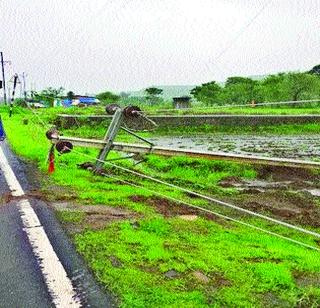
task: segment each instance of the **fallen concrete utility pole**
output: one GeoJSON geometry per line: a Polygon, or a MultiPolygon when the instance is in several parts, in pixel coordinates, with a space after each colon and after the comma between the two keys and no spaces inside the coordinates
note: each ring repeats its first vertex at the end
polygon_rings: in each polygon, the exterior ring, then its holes
{"type": "MultiPolygon", "coordinates": [[[[224,160],[244,163],[291,167],[298,168],[320,168],[320,162],[306,161],[293,159],[279,158],[274,158],[246,155],[217,152],[202,151],[172,148],[167,148],[154,145],[149,141],[137,135],[131,131],[121,126],[125,119],[136,119],[140,117],[146,118],[137,106],[128,106],[123,109],[115,104],[106,107],[107,114],[113,114],[112,119],[110,124],[103,140],[87,139],[82,138],[61,136],[55,127],[46,133],[48,139],[53,143],[60,154],[67,153],[71,151],[74,146],[88,147],[100,149],[100,153],[96,161],[96,168],[100,169],[107,158],[108,154],[111,150],[119,151],[134,154],[154,154],[166,156],[183,156],[215,160],[224,160]],[[115,138],[119,129],[123,129],[130,134],[148,144],[135,144],[115,142],[115,138]]],[[[153,125],[157,125],[151,119],[150,121],[153,125]]]]}
{"type": "MultiPolygon", "coordinates": [[[[307,161],[292,159],[255,156],[215,152],[181,149],[160,147],[141,144],[134,144],[117,142],[113,142],[112,146],[112,150],[137,154],[154,154],[166,156],[184,156],[216,160],[225,160],[245,163],[256,164],[302,168],[320,168],[320,162],[307,161]]],[[[71,143],[75,146],[96,148],[101,149],[105,148],[106,142],[103,140],[88,139],[73,137],[59,136],[57,139],[53,139],[54,142],[61,141],[66,141],[71,143]]]]}

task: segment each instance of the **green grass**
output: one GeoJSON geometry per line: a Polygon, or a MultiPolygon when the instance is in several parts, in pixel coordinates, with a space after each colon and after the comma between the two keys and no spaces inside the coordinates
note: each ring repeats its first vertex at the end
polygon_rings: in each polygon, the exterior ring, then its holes
{"type": "Polygon", "coordinates": [[[57,218],[66,223],[81,223],[85,217],[85,213],[78,211],[70,211],[62,210],[57,212],[57,218]]]}
{"type": "MultiPolygon", "coordinates": [[[[266,135],[270,135],[274,134],[279,135],[316,134],[320,133],[320,123],[311,123],[307,124],[283,124],[279,125],[243,126],[240,128],[236,126],[230,126],[224,125],[218,126],[210,125],[206,125],[191,127],[162,128],[155,131],[155,135],[194,135],[198,136],[201,135],[225,133],[226,134],[245,134],[266,135]]],[[[148,134],[144,135],[147,136],[148,134]]]]}
{"type": "MultiPolygon", "coordinates": [[[[74,236],[76,247],[91,267],[97,278],[104,286],[116,294],[122,307],[291,307],[295,306],[316,307],[320,306],[320,262],[319,253],[233,223],[210,220],[200,217],[193,221],[186,221],[176,216],[164,218],[147,200],[155,195],[145,190],[122,184],[114,180],[93,175],[89,172],[77,168],[76,164],[90,159],[79,154],[95,157],[98,151],[91,149],[78,149],[70,154],[56,157],[56,172],[52,175],[43,177],[42,189],[58,198],[68,199],[65,190],[61,196],[53,188],[55,184],[68,189],[70,201],[76,200],[82,204],[103,204],[107,206],[121,206],[135,213],[136,218],[112,223],[101,230],[86,230],[74,236]],[[198,271],[207,277],[208,283],[200,282],[195,276],[198,271]],[[301,276],[311,277],[314,283],[298,283],[301,276]],[[171,270],[175,271],[176,277],[167,279],[166,273],[171,270]],[[133,196],[144,197],[135,202],[133,196]]],[[[223,199],[236,193],[231,189],[226,189],[219,186],[219,181],[230,176],[251,179],[256,178],[256,170],[251,166],[226,162],[201,160],[181,157],[165,158],[149,155],[146,162],[136,167],[139,171],[176,184],[213,195],[223,199]]],[[[2,113],[6,130],[11,146],[16,153],[37,163],[40,170],[46,174],[46,159],[50,145],[44,136],[46,129],[36,124],[36,120],[28,111],[22,110],[24,114],[18,111],[10,120],[6,114],[2,113]],[[23,124],[24,117],[30,120],[28,125],[23,124]]],[[[209,207],[207,203],[166,187],[149,182],[109,168],[109,174],[117,176],[126,180],[139,182],[149,189],[199,205],[209,207]]],[[[259,220],[247,218],[245,221],[305,242],[311,245],[318,245],[311,237],[301,235],[259,220]]],[[[81,224],[84,217],[84,213],[63,211],[56,214],[63,222],[81,224]]],[[[71,134],[91,137],[102,132],[100,128],[87,126],[66,132],[71,134]]],[[[54,121],[55,114],[52,110],[42,111],[44,119],[54,121]]],[[[123,165],[131,168],[133,163],[126,161],[123,165]]]]}
{"type": "Polygon", "coordinates": [[[232,225],[227,227],[202,219],[191,222],[186,222],[178,218],[165,219],[160,216],[139,221],[139,228],[127,222],[116,223],[102,231],[89,231],[76,236],[76,244],[102,282],[121,295],[124,307],[157,307],[161,306],[180,307],[205,307],[210,306],[221,307],[261,307],[268,304],[267,294],[271,293],[280,302],[293,306],[304,294],[308,294],[305,300],[317,298],[311,302],[316,307],[319,303],[320,289],[315,287],[298,288],[292,273],[296,271],[308,272],[318,276],[320,269],[320,259],[318,253],[308,251],[259,233],[232,225]],[[201,283],[192,275],[196,270],[203,273],[210,279],[208,284],[201,283]],[[122,267],[113,267],[110,260],[111,255],[121,261],[122,267]],[[166,278],[165,273],[174,269],[177,273],[177,278],[173,279],[166,278]]]}

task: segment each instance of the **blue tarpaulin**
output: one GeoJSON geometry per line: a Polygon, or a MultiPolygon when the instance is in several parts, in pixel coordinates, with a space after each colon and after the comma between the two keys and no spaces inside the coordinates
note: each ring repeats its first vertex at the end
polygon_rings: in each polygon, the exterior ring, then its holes
{"type": "Polygon", "coordinates": [[[71,107],[72,105],[72,100],[68,99],[63,99],[62,101],[62,105],[65,107],[71,107]]]}
{"type": "Polygon", "coordinates": [[[96,101],[95,97],[79,97],[79,102],[81,103],[88,104],[92,104],[96,102],[96,101]]]}
{"type": "Polygon", "coordinates": [[[3,141],[5,138],[5,134],[4,127],[3,126],[1,116],[0,118],[0,141],[3,141]]]}
{"type": "MultiPolygon", "coordinates": [[[[75,100],[78,100],[78,103],[81,103],[86,105],[90,105],[95,103],[96,101],[95,97],[87,97],[77,96],[76,95],[75,100]]],[[[72,100],[68,99],[69,98],[65,98],[61,100],[61,104],[65,107],[71,107],[72,105],[72,100]]]]}

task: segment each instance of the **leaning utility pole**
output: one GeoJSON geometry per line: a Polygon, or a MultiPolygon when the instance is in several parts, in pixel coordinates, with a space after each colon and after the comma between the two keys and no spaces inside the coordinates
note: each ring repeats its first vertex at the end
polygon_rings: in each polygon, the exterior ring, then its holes
{"type": "Polygon", "coordinates": [[[4,99],[4,103],[7,104],[7,96],[6,91],[5,76],[4,65],[3,52],[0,52],[1,63],[2,71],[2,81],[3,91],[4,99]]]}

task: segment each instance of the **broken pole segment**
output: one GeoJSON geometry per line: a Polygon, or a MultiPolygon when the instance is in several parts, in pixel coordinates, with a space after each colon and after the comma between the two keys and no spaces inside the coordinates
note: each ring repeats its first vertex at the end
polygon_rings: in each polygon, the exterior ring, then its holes
{"type": "MultiPolygon", "coordinates": [[[[250,155],[235,154],[219,152],[203,151],[188,149],[167,148],[158,146],[152,146],[141,144],[134,144],[117,142],[113,142],[112,150],[129,153],[140,154],[153,154],[165,156],[186,156],[190,157],[214,160],[221,160],[252,164],[267,165],[279,166],[297,168],[320,168],[320,162],[314,161],[307,161],[294,159],[284,158],[266,157],[250,155]]],[[[75,146],[103,149],[106,143],[104,140],[87,139],[74,137],[58,136],[60,137],[54,141],[69,141],[75,146]]]]}
{"type": "Polygon", "coordinates": [[[96,167],[97,169],[101,169],[108,154],[111,150],[113,146],[114,139],[115,139],[123,121],[124,114],[122,109],[118,108],[116,110],[111,123],[105,135],[104,140],[105,143],[103,148],[100,152],[97,159],[96,163],[96,167]]]}

